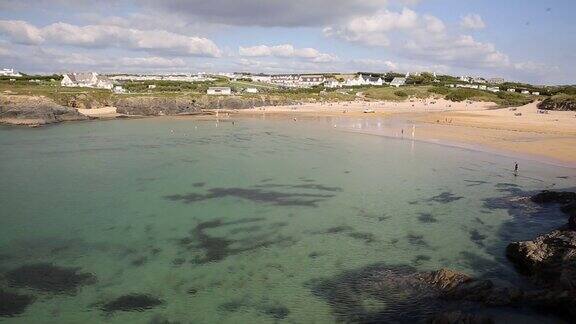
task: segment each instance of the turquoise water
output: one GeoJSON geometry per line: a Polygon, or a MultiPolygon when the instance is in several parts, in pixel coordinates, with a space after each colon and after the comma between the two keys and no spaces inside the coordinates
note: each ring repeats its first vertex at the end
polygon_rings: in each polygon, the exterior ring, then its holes
{"type": "Polygon", "coordinates": [[[551,209],[545,217],[520,217],[516,211],[533,208],[521,198],[534,190],[575,186],[576,171],[523,160],[519,177],[512,175],[513,158],[406,140],[344,132],[330,120],[302,121],[271,121],[248,119],[226,122],[161,119],[148,119],[68,124],[38,129],[0,128],[0,272],[4,273],[0,288],[34,296],[35,300],[19,315],[0,318],[5,323],[143,323],[164,320],[187,323],[269,323],[274,322],[321,323],[347,319],[333,302],[319,294],[313,283],[323,279],[336,280],[342,273],[375,264],[406,265],[418,270],[434,270],[444,267],[519,285],[520,281],[502,253],[510,240],[528,238],[566,222],[564,217],[551,209]],[[31,263],[77,268],[78,273],[91,274],[91,278],[64,293],[23,284],[14,288],[6,274],[31,263]],[[102,311],[103,304],[130,293],[147,294],[161,300],[162,304],[143,311],[102,311]]]}

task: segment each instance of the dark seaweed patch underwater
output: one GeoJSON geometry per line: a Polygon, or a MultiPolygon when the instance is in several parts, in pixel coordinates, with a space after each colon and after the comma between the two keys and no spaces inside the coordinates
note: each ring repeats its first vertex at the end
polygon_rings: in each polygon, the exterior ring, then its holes
{"type": "Polygon", "coordinates": [[[11,292],[5,291],[0,289],[0,317],[11,317],[19,315],[25,312],[26,308],[33,303],[35,298],[32,296],[11,292]]]}
{"type": "Polygon", "coordinates": [[[40,263],[22,266],[7,272],[5,276],[9,284],[14,287],[23,288],[30,288],[42,291],[59,294],[74,293],[82,286],[92,284],[96,282],[96,278],[93,274],[80,272],[80,268],[61,267],[45,263],[40,263]]]}

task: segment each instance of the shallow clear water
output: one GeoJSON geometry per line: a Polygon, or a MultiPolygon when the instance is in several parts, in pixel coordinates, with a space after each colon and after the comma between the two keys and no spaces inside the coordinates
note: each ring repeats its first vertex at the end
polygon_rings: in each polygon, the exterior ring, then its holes
{"type": "MultiPolygon", "coordinates": [[[[55,323],[146,322],[152,319],[200,323],[334,322],[339,307],[316,291],[313,283],[320,279],[336,280],[343,272],[381,263],[393,266],[408,265],[422,271],[447,267],[475,275],[518,284],[522,284],[502,254],[509,240],[526,239],[566,222],[564,217],[554,210],[546,210],[546,217],[530,216],[519,220],[516,203],[530,191],[575,186],[576,171],[520,160],[521,174],[515,178],[512,173],[513,159],[490,154],[405,140],[344,132],[330,120],[302,121],[271,121],[245,119],[229,122],[157,119],[66,124],[39,129],[0,128],[0,271],[6,273],[27,264],[48,263],[63,267],[78,267],[80,272],[93,274],[97,279],[65,294],[23,287],[10,289],[35,296],[36,300],[20,316],[0,317],[0,321],[27,323],[55,323]],[[162,300],[164,304],[142,312],[103,312],[100,305],[128,293],[150,294],[162,300]]],[[[375,310],[381,306],[367,302],[375,310]]],[[[0,288],[9,284],[1,279],[0,288]]],[[[339,127],[347,123],[338,119],[339,127]]]]}

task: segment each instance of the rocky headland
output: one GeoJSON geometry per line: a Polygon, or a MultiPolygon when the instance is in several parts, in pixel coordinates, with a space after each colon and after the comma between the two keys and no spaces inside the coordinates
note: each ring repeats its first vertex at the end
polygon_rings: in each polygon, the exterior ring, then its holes
{"type": "Polygon", "coordinates": [[[67,121],[87,120],[87,117],[79,113],[76,109],[60,105],[56,103],[52,100],[45,97],[35,96],[0,96],[0,123],[3,123],[16,125],[37,126],[67,121]]]}
{"type": "Polygon", "coordinates": [[[288,105],[297,103],[291,100],[263,98],[216,97],[201,96],[197,97],[141,96],[120,97],[113,99],[100,100],[80,94],[59,103],[52,99],[42,96],[12,95],[0,95],[0,123],[16,125],[38,126],[66,121],[86,120],[95,118],[78,112],[87,109],[97,109],[105,107],[115,107],[119,117],[140,116],[164,116],[210,114],[212,109],[245,109],[265,106],[288,105]]]}

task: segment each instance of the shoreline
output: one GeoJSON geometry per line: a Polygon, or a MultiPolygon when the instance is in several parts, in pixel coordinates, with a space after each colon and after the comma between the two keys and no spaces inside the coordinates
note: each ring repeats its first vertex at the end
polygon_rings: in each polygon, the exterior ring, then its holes
{"type": "Polygon", "coordinates": [[[576,168],[576,117],[573,111],[550,111],[545,114],[539,113],[536,102],[520,107],[495,109],[491,103],[453,103],[439,99],[435,106],[415,106],[427,100],[417,100],[413,109],[410,102],[397,103],[393,102],[373,103],[367,106],[358,103],[356,107],[344,106],[337,107],[349,109],[345,112],[309,105],[302,110],[294,110],[283,107],[272,107],[268,110],[251,110],[237,112],[239,116],[260,115],[264,112],[267,117],[282,118],[326,118],[335,117],[361,120],[366,122],[377,120],[389,124],[382,127],[348,127],[350,131],[401,139],[400,133],[403,128],[405,132],[404,138],[410,137],[412,126],[416,127],[414,140],[520,158],[568,168],[576,168]],[[365,108],[373,109],[375,113],[362,113],[365,108]]]}
{"type": "MultiPolygon", "coordinates": [[[[416,129],[414,140],[520,158],[568,168],[576,168],[576,113],[572,111],[549,111],[542,113],[538,110],[536,102],[520,107],[506,108],[497,108],[494,103],[465,101],[461,102],[453,102],[438,98],[410,99],[403,101],[350,101],[315,103],[301,103],[288,105],[266,106],[244,109],[203,109],[194,114],[157,116],[127,115],[118,113],[115,107],[107,107],[96,109],[77,109],[78,114],[86,120],[112,120],[117,119],[162,118],[222,119],[260,117],[291,120],[296,119],[334,119],[340,129],[344,128],[354,132],[398,138],[402,128],[406,131],[404,138],[409,137],[413,124],[416,129]],[[385,127],[360,128],[350,127],[353,121],[365,123],[376,121],[386,123],[385,127]]],[[[25,119],[15,119],[18,123],[13,123],[5,119],[10,124],[17,126],[38,127],[41,123],[31,124],[25,119]]],[[[60,122],[76,121],[64,119],[60,122]]]]}

